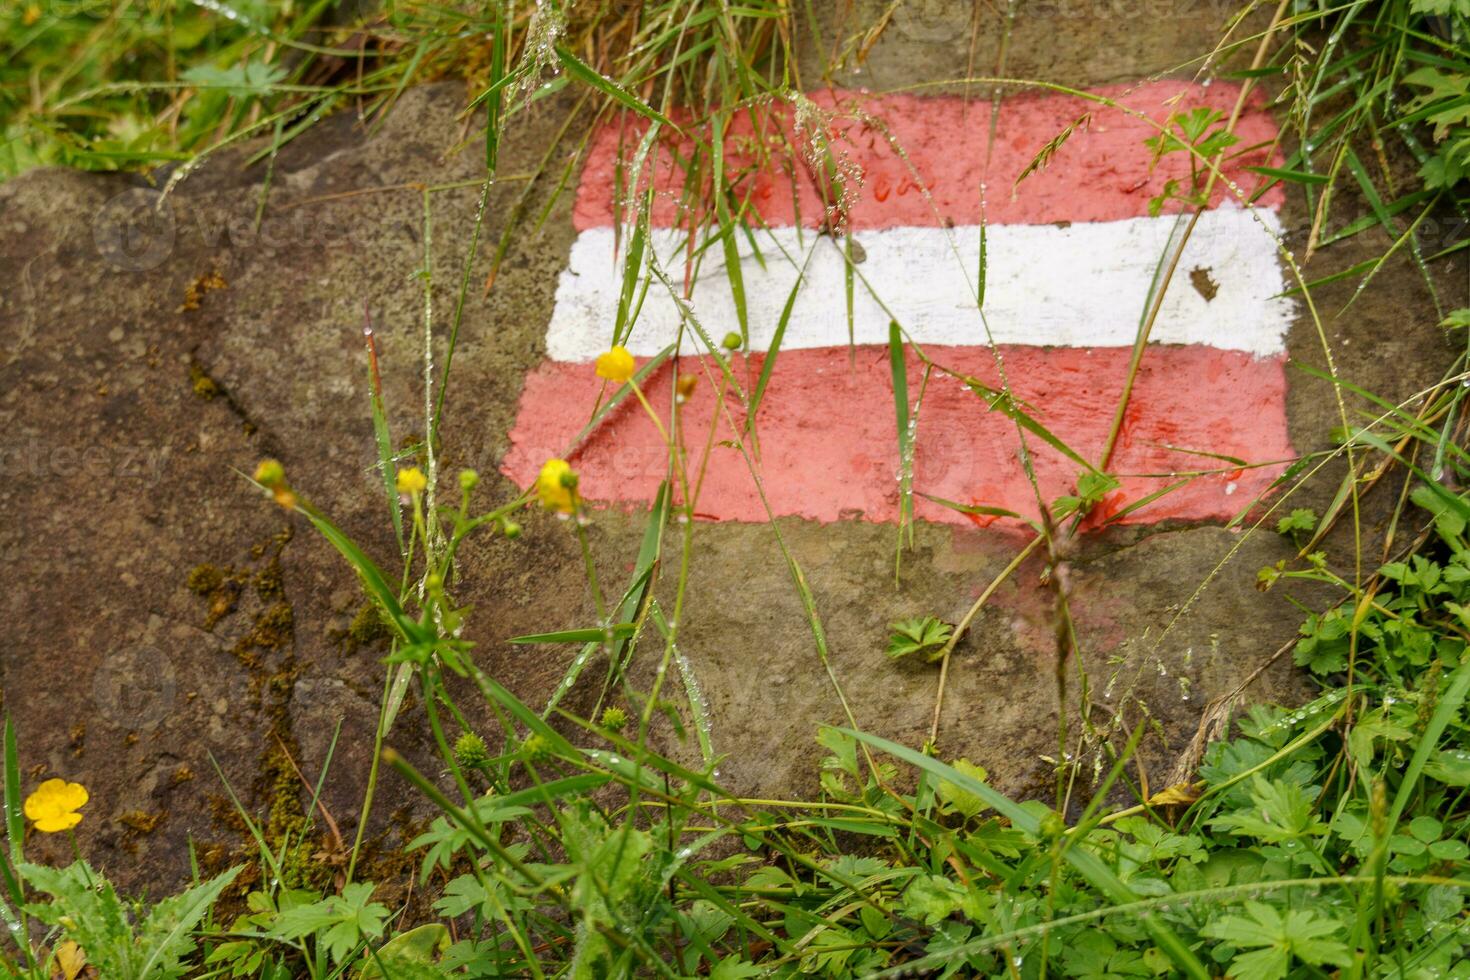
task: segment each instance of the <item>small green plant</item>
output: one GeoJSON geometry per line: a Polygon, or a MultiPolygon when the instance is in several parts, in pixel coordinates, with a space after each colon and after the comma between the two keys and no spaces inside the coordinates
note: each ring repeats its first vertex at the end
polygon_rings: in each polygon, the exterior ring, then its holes
{"type": "Polygon", "coordinates": [[[885,654],[890,658],[921,657],[927,662],[937,662],[943,655],[945,647],[953,633],[953,627],[932,616],[893,622],[885,654]]]}
{"type": "Polygon", "coordinates": [[[78,946],[99,975],[120,980],[165,980],[186,975],[197,946],[196,932],[223,890],[237,877],[238,867],[150,906],[120,899],[112,885],[85,862],[80,860],[60,870],[33,864],[20,864],[17,869],[27,886],[50,900],[29,902],[25,911],[78,946]]]}
{"type": "Polygon", "coordinates": [[[1286,516],[1277,521],[1277,530],[1279,534],[1295,537],[1315,531],[1318,520],[1317,512],[1309,508],[1295,508],[1286,516]]]}
{"type": "Polygon", "coordinates": [[[1176,201],[1190,207],[1205,207],[1209,202],[1205,199],[1212,171],[1205,165],[1205,161],[1212,161],[1240,141],[1225,123],[1225,114],[1219,110],[1207,107],[1199,107],[1188,111],[1172,113],[1165,124],[1164,131],[1144,141],[1154,151],[1150,166],[1156,166],[1166,155],[1181,154],[1190,162],[1190,176],[1186,182],[1170,177],[1159,194],[1149,200],[1148,208],[1150,216],[1158,216],[1167,202],[1176,201]]]}

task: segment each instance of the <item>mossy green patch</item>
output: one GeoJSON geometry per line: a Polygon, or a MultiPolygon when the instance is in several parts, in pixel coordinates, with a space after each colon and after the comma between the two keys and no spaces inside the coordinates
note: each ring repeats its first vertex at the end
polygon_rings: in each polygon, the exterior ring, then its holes
{"type": "Polygon", "coordinates": [[[130,810],[117,817],[117,821],[136,833],[146,835],[152,833],[167,816],[167,811],[160,811],[151,813],[139,810],[130,810]]]}
{"type": "Polygon", "coordinates": [[[191,390],[195,396],[203,400],[211,400],[221,394],[222,388],[214,379],[197,364],[190,364],[190,374],[191,390]]]}
{"type": "Polygon", "coordinates": [[[390,629],[383,619],[379,607],[371,601],[366,601],[359,608],[345,632],[339,636],[345,651],[349,655],[364,647],[386,642],[392,635],[390,629]]]}
{"type": "Polygon", "coordinates": [[[206,563],[195,566],[190,572],[186,580],[187,587],[198,595],[208,595],[222,586],[226,575],[216,566],[206,563]]]}

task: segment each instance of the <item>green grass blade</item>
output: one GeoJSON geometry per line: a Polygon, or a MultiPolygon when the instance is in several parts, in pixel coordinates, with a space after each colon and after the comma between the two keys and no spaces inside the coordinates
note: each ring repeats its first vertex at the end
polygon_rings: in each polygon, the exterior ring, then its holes
{"type": "Polygon", "coordinates": [[[991,411],[999,411],[1011,418],[1023,428],[1080,466],[1094,473],[1100,472],[1094,464],[1085,459],[1018,405],[1013,396],[1007,391],[992,388],[971,377],[963,377],[964,383],[983,399],[991,411]]]}
{"type": "MultiPolygon", "coordinates": [[[[713,744],[711,734],[713,728],[698,682],[688,661],[676,644],[674,648],[674,660],[681,679],[704,763],[708,766],[714,762],[713,744]]],[[[671,640],[672,630],[662,610],[655,599],[650,608],[651,618],[667,643],[671,640]]]]}
{"type": "Polygon", "coordinates": [[[503,124],[504,88],[503,82],[506,78],[506,67],[509,27],[503,2],[495,2],[494,7],[494,21],[489,85],[492,90],[486,99],[486,170],[488,175],[494,175],[497,169],[498,154],[500,135],[503,124]]]}
{"type": "Polygon", "coordinates": [[[1470,688],[1470,660],[1466,660],[1452,674],[1448,688],[1437,704],[1420,738],[1414,754],[1405,770],[1388,816],[1387,825],[1392,834],[1415,791],[1424,768],[1430,756],[1438,747],[1439,740],[1450,723],[1455,720],[1470,688]]]}
{"type": "MultiPolygon", "coordinates": [[[[990,786],[933,758],[878,736],[850,729],[838,729],[846,734],[882,751],[901,759],[941,780],[955,785],[979,797],[993,810],[1010,820],[1012,825],[1034,836],[1041,836],[1039,818],[990,786]]],[[[1092,852],[1069,846],[1063,856],[1077,871],[1114,904],[1137,901],[1139,897],[1092,852]]],[[[1207,980],[1212,974],[1170,927],[1156,916],[1149,916],[1142,923],[1163,951],[1183,973],[1199,980],[1207,980]]],[[[1467,679],[1470,679],[1470,669],[1466,669],[1467,679]]]]}
{"type": "Polygon", "coordinates": [[[1186,478],[1167,485],[1140,498],[1130,503],[1107,518],[1104,524],[1111,524],[1119,522],[1133,513],[1149,505],[1155,501],[1173,492],[1182,488],[1192,482],[1192,478],[1186,478]]]}
{"type": "Polygon", "coordinates": [[[1006,509],[997,507],[981,505],[966,505],[944,498],[924,493],[919,491],[918,495],[929,501],[963,514],[974,516],[1001,517],[1025,520],[1022,514],[1006,509]]]}
{"type": "MultiPolygon", "coordinates": [[[[589,639],[572,661],[542,713],[543,718],[547,717],[560,701],[573,687],[583,671],[601,647],[607,642],[607,636],[600,634],[595,638],[589,639]]],[[[641,603],[651,576],[651,568],[638,572],[620,601],[619,611],[628,625],[632,625],[632,614],[623,612],[631,607],[635,611],[641,603]]],[[[617,636],[610,658],[611,663],[620,663],[623,652],[636,632],[636,628],[617,636]]],[[[527,639],[512,642],[560,642],[527,639]]]]}
{"type": "MultiPolygon", "coordinates": [[[[911,437],[906,365],[902,332],[897,321],[891,321],[889,329],[889,357],[896,418],[899,461],[899,484],[900,500],[898,542],[898,550],[901,555],[904,532],[907,528],[912,543],[913,501],[913,447],[911,437]]],[[[899,560],[896,556],[895,571],[897,576],[899,560]]]]}
{"type": "Polygon", "coordinates": [[[7,714],[4,725],[4,795],[3,800],[6,834],[10,856],[13,863],[17,865],[23,861],[23,847],[25,823],[16,737],[12,720],[7,714]]]}
{"type": "Polygon", "coordinates": [[[515,644],[541,644],[602,642],[621,636],[631,635],[636,629],[636,624],[625,622],[612,625],[606,628],[591,627],[522,635],[510,638],[508,642],[515,644]]]}
{"type": "Polygon", "coordinates": [[[564,46],[558,45],[554,51],[569,76],[598,90],[619,104],[651,120],[670,127],[682,135],[682,130],[665,116],[650,107],[619,85],[606,78],[573,54],[564,46]]]}
{"type": "Polygon", "coordinates": [[[760,374],[750,397],[746,420],[746,433],[754,431],[759,407],[765,391],[773,372],[779,351],[797,299],[799,291],[804,282],[807,268],[815,249],[809,250],[785,303],[770,344],[764,356],[760,374]]]}
{"type": "MultiPolygon", "coordinates": [[[[595,413],[573,439],[563,455],[569,458],[573,451],[579,447],[614,407],[631,394],[632,388],[626,384],[619,387],[595,413]]],[[[671,344],[642,365],[634,375],[634,380],[641,385],[652,374],[672,355],[675,346],[671,344]]]]}
{"type": "Polygon", "coordinates": [[[377,601],[403,637],[411,644],[431,644],[436,638],[433,631],[419,624],[406,613],[381,570],[353,541],[324,515],[302,507],[302,511],[317,529],[347,560],[358,573],[370,596],[377,601]]]}
{"type": "Polygon", "coordinates": [[[732,294],[742,345],[749,347],[748,312],[735,225],[730,213],[724,169],[724,136],[727,117],[723,112],[714,116],[712,139],[713,167],[712,174],[716,215],[725,261],[725,272],[732,294]]]}
{"type": "Polygon", "coordinates": [[[1271,177],[1279,181],[1286,181],[1301,184],[1315,185],[1328,183],[1329,179],[1327,175],[1289,169],[1263,166],[1250,166],[1243,169],[1265,176],[1271,177]]]}
{"type": "Polygon", "coordinates": [[[853,249],[853,237],[850,231],[844,237],[843,244],[844,266],[844,294],[850,352],[855,344],[855,265],[853,249]]]}
{"type": "Polygon", "coordinates": [[[982,217],[979,234],[979,243],[977,265],[976,302],[977,309],[983,309],[986,292],[988,261],[987,227],[982,217]]]}

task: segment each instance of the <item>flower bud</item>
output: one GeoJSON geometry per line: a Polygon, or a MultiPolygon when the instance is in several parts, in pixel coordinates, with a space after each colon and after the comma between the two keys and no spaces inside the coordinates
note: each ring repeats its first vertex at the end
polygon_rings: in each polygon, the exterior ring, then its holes
{"type": "Polygon", "coordinates": [[[461,768],[472,769],[479,769],[489,762],[489,754],[484,741],[479,735],[472,732],[466,732],[457,739],[453,747],[453,754],[456,762],[461,768]]]}
{"type": "Polygon", "coordinates": [[[1051,810],[1040,820],[1039,833],[1043,839],[1052,840],[1059,839],[1067,830],[1066,822],[1060,813],[1051,810]]]}
{"type": "Polygon", "coordinates": [[[255,471],[254,478],[256,482],[268,487],[273,487],[284,482],[285,478],[284,469],[281,463],[277,460],[268,458],[260,462],[255,471]]]}
{"type": "Polygon", "coordinates": [[[543,762],[553,757],[553,749],[548,739],[537,733],[531,735],[522,743],[521,750],[526,760],[534,762],[543,762]]]}

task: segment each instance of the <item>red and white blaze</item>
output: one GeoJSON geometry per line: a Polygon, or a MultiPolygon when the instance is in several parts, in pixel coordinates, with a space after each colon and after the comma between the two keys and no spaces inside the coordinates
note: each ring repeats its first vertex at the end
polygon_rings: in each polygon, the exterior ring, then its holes
{"type": "MultiPolygon", "coordinates": [[[[1177,153],[1156,162],[1144,140],[1157,131],[1141,118],[1070,96],[1022,96],[1002,102],[992,137],[990,104],[954,97],[814,95],[825,110],[833,149],[845,158],[856,279],[850,320],[843,241],[817,233],[825,218],[821,189],[802,160],[783,159],[752,168],[752,123],[740,117],[727,134],[727,169],[759,218],[739,245],[751,353],[734,356],[732,367],[745,392],[752,390],[797,277],[806,268],[757,417],[758,467],[771,513],[818,519],[897,520],[900,466],[888,339],[893,318],[933,361],[999,389],[1004,381],[1027,412],[1085,458],[1101,456],[1126,378],[1135,338],[1161,261],[1179,227],[1177,204],[1150,218],[1149,202],[1171,178],[1189,186],[1188,159],[1177,153]],[[1046,142],[1090,112],[1043,169],[1012,185],[1046,142]],[[975,305],[983,220],[985,249],[984,318],[975,305]]],[[[1271,163],[1276,127],[1264,109],[1253,103],[1235,125],[1240,140],[1180,259],[1150,337],[1110,467],[1123,484],[1101,510],[1115,513],[1192,471],[1225,469],[1220,456],[1265,465],[1291,457],[1285,413],[1285,336],[1294,315],[1277,255],[1279,190],[1243,209],[1236,192],[1257,182],[1246,167],[1271,163]]],[[[547,360],[528,377],[503,471],[526,486],[546,458],[563,454],[607,394],[591,363],[610,344],[622,287],[616,169],[638,146],[640,130],[608,128],[596,135],[574,205],[575,239],[546,336],[547,360]]],[[[1033,514],[1037,499],[1025,472],[1015,423],[951,377],[933,375],[917,408],[912,486],[919,494],[1033,514]]],[[[654,165],[653,249],[677,286],[689,282],[692,312],[715,342],[739,325],[722,247],[690,248],[677,146],[654,165]]],[[[587,499],[631,504],[650,500],[667,473],[667,447],[655,427],[631,397],[611,411],[571,457],[587,499]]],[[[721,410],[708,460],[702,460],[718,389],[703,380],[681,410],[691,470],[706,467],[695,513],[709,519],[756,521],[768,516],[745,456],[730,443],[747,424],[734,397],[721,410]]],[[[1229,518],[1281,473],[1277,464],[1202,475],[1125,516],[1130,522],[1229,518]]],[[[1240,92],[1233,85],[1162,82],[1107,93],[1156,120],[1200,105],[1231,112],[1240,92]]],[[[626,347],[642,360],[679,338],[682,312],[657,280],[644,293],[626,347]]],[[[1033,437],[1027,441],[1043,498],[1071,492],[1079,466],[1033,437]]],[[[671,367],[644,382],[651,403],[663,411],[671,405],[671,367]]],[[[935,521],[965,522],[966,516],[918,497],[916,514],[935,521]]],[[[686,328],[682,369],[707,377],[693,355],[703,344],[686,328]]],[[[923,366],[909,353],[909,397],[918,399],[923,366]]]]}

